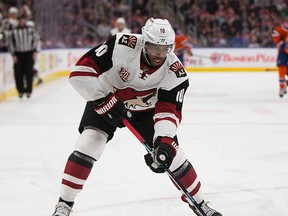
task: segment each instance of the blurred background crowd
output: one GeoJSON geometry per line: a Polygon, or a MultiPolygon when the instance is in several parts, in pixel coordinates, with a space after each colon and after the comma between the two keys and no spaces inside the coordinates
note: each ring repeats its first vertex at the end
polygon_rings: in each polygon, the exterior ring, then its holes
{"type": "Polygon", "coordinates": [[[2,30],[6,19],[9,19],[9,9],[15,6],[18,10],[18,14],[25,15],[27,19],[33,22],[40,34],[42,43],[42,48],[86,48],[91,47],[108,38],[111,34],[111,29],[115,27],[116,18],[123,17],[126,21],[126,26],[130,29],[132,33],[141,33],[141,28],[148,17],[156,17],[167,18],[175,28],[188,36],[194,47],[274,47],[271,34],[274,27],[285,20],[288,14],[288,0],[179,0],[67,0],[1,0],[0,5],[0,20],[2,30]]]}

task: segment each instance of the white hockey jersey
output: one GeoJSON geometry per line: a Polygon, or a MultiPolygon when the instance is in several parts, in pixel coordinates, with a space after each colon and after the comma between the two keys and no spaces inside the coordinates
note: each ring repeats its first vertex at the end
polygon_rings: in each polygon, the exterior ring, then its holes
{"type": "Polygon", "coordinates": [[[172,137],[176,135],[176,130],[181,119],[182,104],[185,92],[189,84],[186,72],[182,64],[174,53],[170,53],[163,65],[155,68],[147,65],[144,60],[142,50],[142,35],[136,34],[118,33],[102,44],[92,49],[82,56],[71,71],[69,80],[72,86],[88,101],[93,101],[106,96],[111,92],[115,93],[124,103],[127,108],[132,112],[141,112],[150,110],[154,110],[154,121],[155,137],[159,136],[168,136],[172,137]]]}

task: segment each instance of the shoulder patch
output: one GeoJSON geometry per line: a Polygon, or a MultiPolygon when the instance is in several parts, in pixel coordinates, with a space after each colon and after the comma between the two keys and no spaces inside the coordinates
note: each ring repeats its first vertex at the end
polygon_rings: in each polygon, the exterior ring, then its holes
{"type": "Polygon", "coordinates": [[[119,40],[119,44],[127,46],[134,49],[136,45],[137,39],[137,37],[132,35],[128,35],[124,34],[124,36],[123,34],[119,40]]]}
{"type": "Polygon", "coordinates": [[[182,64],[178,61],[175,62],[171,65],[170,65],[169,69],[175,73],[178,78],[180,77],[184,77],[187,76],[186,72],[182,64]]]}

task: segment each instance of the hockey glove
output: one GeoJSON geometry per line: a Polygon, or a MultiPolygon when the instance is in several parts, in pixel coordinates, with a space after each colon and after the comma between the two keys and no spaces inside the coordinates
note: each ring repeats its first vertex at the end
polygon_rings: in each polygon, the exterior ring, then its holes
{"type": "Polygon", "coordinates": [[[106,97],[99,99],[93,102],[95,103],[94,110],[100,115],[109,123],[115,126],[116,127],[120,127],[120,128],[124,127],[124,125],[122,121],[122,118],[131,118],[132,114],[127,110],[124,104],[115,94],[111,93],[109,93],[106,97]]]}
{"type": "Polygon", "coordinates": [[[146,164],[148,165],[153,172],[158,173],[163,173],[165,172],[167,168],[169,168],[175,156],[178,149],[178,143],[175,142],[172,138],[168,137],[157,137],[157,138],[154,144],[154,150],[151,155],[150,153],[149,153],[144,156],[146,164]]]}

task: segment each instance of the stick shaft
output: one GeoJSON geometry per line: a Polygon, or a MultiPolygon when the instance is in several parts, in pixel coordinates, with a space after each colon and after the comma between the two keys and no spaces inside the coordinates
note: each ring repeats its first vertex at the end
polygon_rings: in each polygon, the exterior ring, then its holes
{"type": "MultiPolygon", "coordinates": [[[[189,193],[184,186],[180,183],[172,172],[167,167],[165,172],[173,182],[177,185],[180,190],[182,194],[186,196],[187,200],[190,205],[195,207],[202,215],[203,216],[207,216],[200,206],[195,200],[189,193]]],[[[128,120],[123,118],[122,120],[124,124],[135,136],[144,146],[148,152],[148,153],[152,153],[153,149],[147,144],[145,140],[136,130],[130,123],[128,120]]]]}

